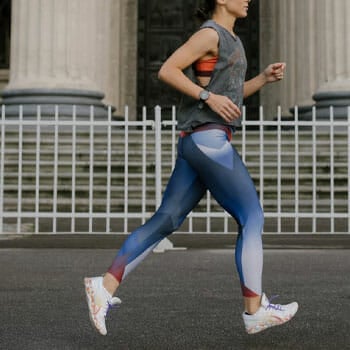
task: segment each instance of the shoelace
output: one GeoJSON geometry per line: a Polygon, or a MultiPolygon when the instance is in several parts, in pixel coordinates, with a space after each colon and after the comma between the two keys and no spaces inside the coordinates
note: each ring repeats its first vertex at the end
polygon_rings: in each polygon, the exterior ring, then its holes
{"type": "Polygon", "coordinates": [[[266,306],[266,310],[271,309],[273,309],[279,311],[284,311],[283,307],[281,306],[283,305],[277,304],[272,304],[271,301],[276,298],[280,296],[278,295],[274,295],[276,296],[272,296],[268,301],[270,303],[266,306]]]}
{"type": "Polygon", "coordinates": [[[104,314],[105,318],[107,318],[108,311],[114,308],[116,308],[120,306],[120,304],[111,302],[109,301],[107,301],[107,307],[104,314]]]}

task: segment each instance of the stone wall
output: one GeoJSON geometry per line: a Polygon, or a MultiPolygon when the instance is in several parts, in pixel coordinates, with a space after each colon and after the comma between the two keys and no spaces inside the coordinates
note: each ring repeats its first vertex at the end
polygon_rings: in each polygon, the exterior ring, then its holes
{"type": "MultiPolygon", "coordinates": [[[[5,89],[4,101],[10,103],[26,103],[30,99],[35,102],[30,91],[36,88],[36,94],[44,93],[42,101],[53,104],[67,101],[67,93],[74,102],[85,99],[84,92],[88,92],[103,116],[103,104],[116,106],[116,115],[123,115],[124,105],[130,106],[130,119],[136,119],[137,79],[137,44],[138,0],[44,0],[12,0],[11,65],[9,83],[5,89]],[[25,90],[26,95],[21,94],[25,90]]],[[[310,106],[316,103],[321,114],[330,115],[325,111],[329,105],[337,106],[335,116],[343,116],[346,105],[350,105],[350,20],[350,0],[260,0],[260,69],[275,61],[284,61],[288,64],[285,78],[280,84],[272,84],[261,91],[261,104],[265,106],[266,113],[265,118],[271,119],[276,116],[276,105],[282,105],[283,115],[288,115],[290,108],[296,105],[303,106],[310,106]]],[[[6,72],[0,71],[0,91],[4,87],[7,77],[6,72]]]]}

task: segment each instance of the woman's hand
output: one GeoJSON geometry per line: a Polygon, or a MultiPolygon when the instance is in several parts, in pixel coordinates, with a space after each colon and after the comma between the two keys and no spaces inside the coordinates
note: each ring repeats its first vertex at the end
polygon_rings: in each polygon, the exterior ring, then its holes
{"type": "Polygon", "coordinates": [[[229,123],[237,119],[241,116],[241,112],[237,105],[232,102],[227,96],[219,95],[210,92],[209,98],[206,101],[207,105],[215,112],[224,120],[229,123]]]}
{"type": "Polygon", "coordinates": [[[283,79],[284,75],[284,71],[286,67],[286,64],[284,63],[273,63],[275,64],[270,64],[264,71],[263,73],[267,84],[268,83],[279,81],[283,79]]]}
{"type": "Polygon", "coordinates": [[[265,70],[255,77],[250,80],[245,82],[244,87],[244,96],[245,98],[250,96],[262,88],[266,84],[282,80],[284,76],[284,72],[286,67],[286,63],[274,63],[267,66],[265,70]]]}

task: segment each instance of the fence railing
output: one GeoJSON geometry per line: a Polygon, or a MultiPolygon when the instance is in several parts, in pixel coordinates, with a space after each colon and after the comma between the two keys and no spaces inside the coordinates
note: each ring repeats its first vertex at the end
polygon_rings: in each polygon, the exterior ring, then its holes
{"type": "MultiPolygon", "coordinates": [[[[96,119],[92,108],[88,119],[79,119],[73,106],[71,116],[62,116],[57,106],[53,117],[43,116],[39,105],[36,117],[24,117],[21,107],[18,118],[6,117],[6,109],[2,105],[0,125],[0,232],[18,233],[101,232],[127,233],[147,220],[160,204],[162,193],[175,162],[177,137],[175,107],[170,120],[161,120],[161,107],[156,107],[150,118],[144,107],[141,121],[130,121],[127,106],[123,121],[113,119],[110,108],[106,120],[96,119]]],[[[243,113],[242,127],[234,135],[233,142],[247,166],[256,185],[265,214],[265,232],[280,233],[349,233],[350,226],[350,106],[347,119],[335,119],[332,107],[328,120],[317,120],[315,108],[311,120],[305,121],[299,120],[297,110],[293,120],[283,120],[278,107],[276,120],[264,120],[264,112],[261,106],[259,120],[246,120],[245,109],[243,113]]],[[[235,222],[208,193],[180,227],[181,232],[231,233],[237,230],[235,222]]]]}

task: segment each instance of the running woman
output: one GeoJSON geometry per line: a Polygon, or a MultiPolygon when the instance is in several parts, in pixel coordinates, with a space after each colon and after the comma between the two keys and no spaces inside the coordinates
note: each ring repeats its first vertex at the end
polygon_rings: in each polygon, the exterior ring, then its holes
{"type": "Polygon", "coordinates": [[[166,187],[160,207],[148,221],[130,234],[120,249],[108,270],[102,277],[85,278],[84,282],[90,316],[93,325],[103,336],[107,333],[105,319],[110,306],[121,303],[119,298],[113,297],[122,281],[157,245],[162,240],[176,230],[208,190],[222,207],[236,220],[239,230],[235,251],[235,261],[240,281],[244,305],[243,320],[247,333],[252,334],[289,321],[297,311],[299,305],[295,302],[286,305],[272,304],[262,291],[262,268],[263,264],[262,233],[264,217],[257,193],[251,178],[244,164],[230,141],[236,126],[240,125],[241,110],[243,98],[251,95],[267,84],[283,79],[285,63],[275,63],[268,66],[261,74],[250,80],[245,82],[246,68],[247,64],[243,46],[234,29],[236,19],[247,17],[250,0],[204,0],[204,6],[197,11],[204,22],[198,31],[169,57],[159,71],[159,78],[181,92],[184,96],[178,113],[178,127],[180,131],[177,160],[172,174],[166,187]]]}

